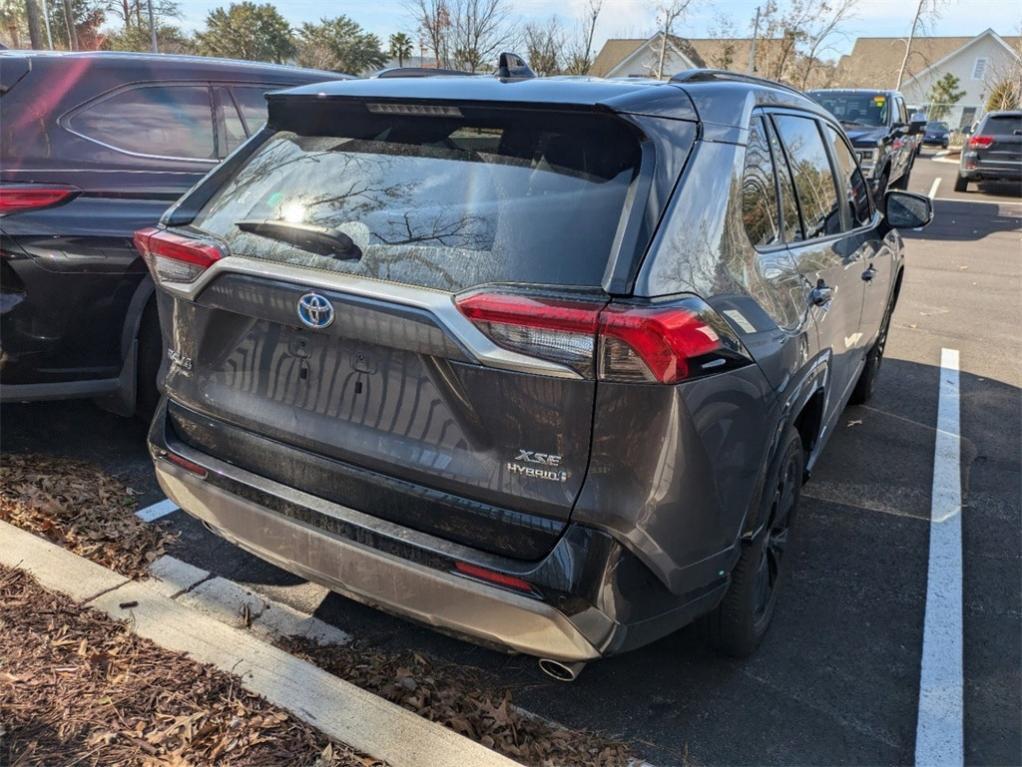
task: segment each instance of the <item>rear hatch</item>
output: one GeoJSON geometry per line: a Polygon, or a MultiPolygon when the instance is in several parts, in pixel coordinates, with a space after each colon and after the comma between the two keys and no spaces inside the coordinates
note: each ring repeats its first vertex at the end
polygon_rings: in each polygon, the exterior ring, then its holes
{"type": "Polygon", "coordinates": [[[1022,175],[1022,114],[988,115],[982,127],[970,141],[971,146],[974,142],[977,152],[977,162],[980,169],[1003,171],[1009,174],[1022,175]]]}
{"type": "Polygon", "coordinates": [[[500,311],[543,314],[554,323],[571,321],[575,307],[602,307],[608,301],[600,286],[613,253],[633,246],[628,223],[642,156],[639,137],[629,124],[609,114],[503,107],[338,103],[328,119],[293,120],[244,161],[181,235],[209,239],[225,257],[160,312],[171,349],[165,388],[171,399],[171,424],[182,440],[246,469],[401,524],[505,555],[534,560],[551,549],[563,529],[582,484],[589,456],[595,387],[592,328],[557,335],[526,322],[502,326],[500,311]]]}

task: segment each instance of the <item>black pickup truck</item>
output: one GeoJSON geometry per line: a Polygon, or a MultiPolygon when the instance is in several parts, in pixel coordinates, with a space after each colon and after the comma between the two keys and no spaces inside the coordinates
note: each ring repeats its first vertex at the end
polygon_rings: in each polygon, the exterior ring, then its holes
{"type": "Polygon", "coordinates": [[[888,90],[856,89],[823,89],[810,91],[808,95],[829,111],[840,121],[853,145],[863,171],[870,178],[875,193],[881,197],[888,188],[907,189],[917,147],[925,126],[925,120],[914,121],[910,119],[904,98],[900,92],[888,90]]]}

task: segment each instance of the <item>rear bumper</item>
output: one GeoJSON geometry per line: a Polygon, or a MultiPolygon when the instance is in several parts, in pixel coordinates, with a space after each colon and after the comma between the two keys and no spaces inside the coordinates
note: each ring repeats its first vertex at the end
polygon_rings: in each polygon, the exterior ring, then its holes
{"type": "Polygon", "coordinates": [[[540,562],[510,560],[404,527],[261,477],[182,444],[167,427],[165,403],[158,410],[149,434],[159,485],[174,502],[236,545],[286,570],[363,603],[485,645],[567,662],[586,661],[632,649],[664,636],[714,608],[729,583],[725,577],[680,597],[668,593],[645,567],[605,533],[571,524],[551,553],[540,562]],[[523,578],[536,586],[535,594],[525,594],[455,573],[458,561],[523,578]],[[168,454],[178,455],[207,470],[204,478],[165,459],[168,454]]]}
{"type": "Polygon", "coordinates": [[[410,562],[337,537],[329,536],[275,514],[257,504],[217,488],[164,461],[156,464],[157,481],[170,498],[192,515],[213,526],[222,536],[257,556],[354,599],[444,629],[526,653],[566,661],[586,661],[599,657],[599,651],[563,614],[547,604],[410,562]]]}
{"type": "Polygon", "coordinates": [[[977,161],[969,158],[963,158],[959,173],[962,178],[972,181],[1022,181],[1022,162],[985,162],[981,160],[977,161]]]}

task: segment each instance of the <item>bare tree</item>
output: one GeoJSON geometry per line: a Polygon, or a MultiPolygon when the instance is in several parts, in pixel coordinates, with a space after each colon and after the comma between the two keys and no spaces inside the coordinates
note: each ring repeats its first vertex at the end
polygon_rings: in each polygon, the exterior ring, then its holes
{"type": "Polygon", "coordinates": [[[696,0],[671,0],[658,5],[658,25],[660,32],[659,51],[653,74],[658,79],[663,79],[668,40],[673,34],[674,25],[687,11],[696,0]]]}
{"type": "Polygon", "coordinates": [[[413,15],[425,48],[429,50],[434,55],[437,67],[451,67],[450,50],[450,42],[452,26],[450,9],[447,0],[412,0],[408,7],[409,12],[413,15]]]}
{"type": "Polygon", "coordinates": [[[788,0],[783,5],[777,0],[768,0],[759,10],[760,41],[764,49],[757,61],[757,71],[766,77],[781,81],[788,81],[805,89],[816,76],[833,70],[821,63],[821,55],[829,49],[835,38],[841,35],[844,24],[851,18],[859,0],[788,0]]]}
{"type": "Polygon", "coordinates": [[[709,36],[719,43],[719,47],[715,49],[705,63],[712,68],[730,70],[736,63],[737,47],[735,41],[737,37],[737,31],[731,16],[724,13],[717,13],[713,24],[709,29],[709,36]]]}
{"type": "Polygon", "coordinates": [[[928,23],[937,19],[944,4],[945,0],[918,0],[900,68],[895,89],[900,90],[903,82],[912,51],[913,43],[917,32],[926,30],[928,23]]]}
{"type": "Polygon", "coordinates": [[[820,2],[817,13],[813,15],[805,30],[801,55],[803,62],[799,86],[803,91],[807,88],[814,73],[820,67],[820,55],[827,50],[834,38],[840,35],[841,26],[852,17],[859,0],[832,0],[828,2],[820,2]]]}
{"type": "Polygon", "coordinates": [[[567,46],[567,52],[564,69],[567,73],[581,75],[588,74],[593,62],[593,53],[592,48],[595,30],[603,5],[604,0],[587,0],[586,13],[577,25],[577,33],[567,46]]]}
{"type": "Polygon", "coordinates": [[[526,57],[533,71],[540,75],[545,76],[556,74],[561,70],[561,52],[564,45],[564,34],[559,21],[555,15],[544,23],[532,23],[526,24],[523,31],[526,57]]]}
{"type": "Polygon", "coordinates": [[[452,28],[453,58],[459,66],[463,67],[474,73],[486,62],[496,63],[497,55],[502,47],[506,45],[511,37],[509,0],[450,0],[452,28]]]}

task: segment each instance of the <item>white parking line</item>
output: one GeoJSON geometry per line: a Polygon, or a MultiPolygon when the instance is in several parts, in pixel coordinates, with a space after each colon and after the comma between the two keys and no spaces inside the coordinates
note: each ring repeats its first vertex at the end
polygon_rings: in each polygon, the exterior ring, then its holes
{"type": "Polygon", "coordinates": [[[962,765],[964,756],[963,708],[962,558],[961,515],[959,384],[959,350],[941,349],[940,382],[931,502],[930,540],[915,755],[915,764],[927,767],[935,765],[962,765]]]}
{"type": "Polygon", "coordinates": [[[932,201],[936,196],[936,194],[942,180],[939,176],[934,179],[929,191],[928,196],[932,201]]]}
{"type": "Polygon", "coordinates": [[[136,516],[146,522],[151,522],[178,510],[177,505],[169,499],[164,500],[136,512],[136,516]]]}

